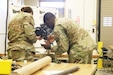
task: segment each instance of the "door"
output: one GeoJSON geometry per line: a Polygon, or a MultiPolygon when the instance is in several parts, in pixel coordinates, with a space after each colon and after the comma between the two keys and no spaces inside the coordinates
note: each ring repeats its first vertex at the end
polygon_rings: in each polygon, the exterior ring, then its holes
{"type": "Polygon", "coordinates": [[[101,0],[101,1],[100,5],[101,3],[100,10],[100,21],[99,19],[100,23],[100,41],[104,42],[103,43],[103,46],[107,48],[109,48],[110,45],[113,45],[113,0],[101,0]]]}

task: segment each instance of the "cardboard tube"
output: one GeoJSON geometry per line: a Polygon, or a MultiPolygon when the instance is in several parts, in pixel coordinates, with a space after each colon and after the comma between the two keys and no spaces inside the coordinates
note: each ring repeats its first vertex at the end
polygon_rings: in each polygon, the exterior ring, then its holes
{"type": "Polygon", "coordinates": [[[46,56],[46,57],[40,59],[29,64],[25,66],[24,66],[21,68],[13,71],[11,75],[30,75],[35,72],[42,68],[50,63],[51,63],[52,60],[50,56],[46,56]]]}

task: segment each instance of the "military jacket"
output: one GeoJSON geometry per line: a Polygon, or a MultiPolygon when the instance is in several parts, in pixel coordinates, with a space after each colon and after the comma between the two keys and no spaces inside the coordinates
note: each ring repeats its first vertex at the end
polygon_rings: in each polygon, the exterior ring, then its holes
{"type": "Polygon", "coordinates": [[[9,23],[8,28],[8,41],[9,39],[8,45],[8,49],[6,50],[26,50],[35,51],[35,49],[33,45],[33,43],[35,43],[37,41],[35,32],[34,31],[34,20],[31,14],[23,12],[18,13],[9,23]]]}
{"type": "Polygon", "coordinates": [[[84,63],[88,63],[88,61],[84,60],[87,56],[89,52],[93,50],[96,46],[96,44],[89,34],[88,33],[87,31],[81,28],[80,27],[76,22],[70,19],[64,18],[60,18],[62,19],[56,19],[55,22],[55,27],[53,33],[55,37],[57,44],[57,46],[53,47],[53,49],[55,52],[55,54],[59,54],[58,55],[63,53],[66,52],[69,54],[69,62],[76,62],[76,60],[79,60],[79,62],[84,63]]]}

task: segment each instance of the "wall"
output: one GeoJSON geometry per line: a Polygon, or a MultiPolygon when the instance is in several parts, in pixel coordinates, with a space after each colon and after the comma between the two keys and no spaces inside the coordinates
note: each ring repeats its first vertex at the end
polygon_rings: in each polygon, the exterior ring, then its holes
{"type": "Polygon", "coordinates": [[[65,17],[69,17],[73,19],[78,22],[79,25],[80,23],[80,26],[87,30],[92,36],[95,41],[96,41],[96,27],[95,23],[96,19],[96,8],[97,0],[66,0],[65,9],[65,17]],[[94,28],[95,29],[95,33],[92,33],[92,29],[94,28]]]}
{"type": "Polygon", "coordinates": [[[103,46],[109,49],[110,47],[108,46],[113,46],[113,33],[112,35],[113,29],[113,0],[101,0],[100,4],[101,2],[101,7],[100,12],[101,10],[100,14],[100,18],[99,23],[100,21],[100,33],[99,31],[100,35],[100,41],[104,42],[103,43],[103,46]]]}
{"type": "Polygon", "coordinates": [[[85,28],[89,27],[86,25],[91,25],[93,20],[96,20],[96,0],[66,0],[65,9],[65,15],[66,17],[70,17],[76,21],[76,20],[79,16],[80,20],[80,25],[85,28]]]}
{"type": "Polygon", "coordinates": [[[24,0],[24,5],[28,5],[35,6],[39,5],[39,0],[24,0]]]}
{"type": "MultiPolygon", "coordinates": [[[[73,19],[76,20],[77,16],[81,18],[81,22],[83,18],[83,0],[66,0],[65,9],[65,16],[73,19]]],[[[79,23],[82,25],[83,25],[83,22],[79,23]]]]}
{"type": "Polygon", "coordinates": [[[6,38],[6,28],[7,24],[6,26],[6,21],[7,17],[6,19],[7,15],[7,0],[0,0],[0,26],[1,24],[0,29],[0,54],[4,54],[6,45],[5,43],[6,41],[5,36],[6,38]]]}

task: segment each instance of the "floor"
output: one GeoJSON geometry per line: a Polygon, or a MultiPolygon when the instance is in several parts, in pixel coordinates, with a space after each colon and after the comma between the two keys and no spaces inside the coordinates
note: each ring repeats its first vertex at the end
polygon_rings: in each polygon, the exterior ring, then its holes
{"type": "MultiPolygon", "coordinates": [[[[102,67],[104,68],[100,69],[97,68],[97,70],[95,74],[96,75],[113,75],[113,66],[110,66],[110,63],[108,68],[108,65],[102,67]]],[[[112,64],[112,63],[111,62],[111,64],[112,64]]]]}
{"type": "Polygon", "coordinates": [[[113,73],[109,73],[104,71],[105,70],[101,71],[103,70],[97,70],[95,74],[96,75],[113,75],[113,73]]]}

